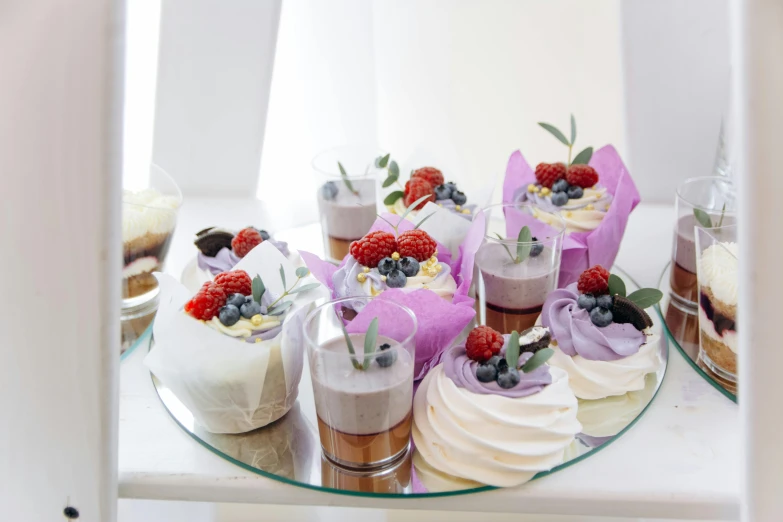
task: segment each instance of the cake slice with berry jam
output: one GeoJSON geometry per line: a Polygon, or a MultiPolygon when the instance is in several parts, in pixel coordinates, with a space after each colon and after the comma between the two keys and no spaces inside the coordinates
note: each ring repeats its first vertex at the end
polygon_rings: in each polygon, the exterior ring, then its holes
{"type": "Polygon", "coordinates": [[[441,363],[429,372],[419,387],[414,398],[414,422],[412,431],[417,453],[413,459],[421,476],[441,475],[502,487],[519,485],[531,479],[536,473],[548,470],[564,462],[567,449],[573,444],[582,427],[577,419],[577,399],[569,386],[568,374],[563,370],[546,364],[553,351],[548,346],[551,335],[546,327],[535,326],[523,332],[504,335],[486,326],[479,326],[470,332],[464,345],[456,346],[445,353],[441,363]]]}

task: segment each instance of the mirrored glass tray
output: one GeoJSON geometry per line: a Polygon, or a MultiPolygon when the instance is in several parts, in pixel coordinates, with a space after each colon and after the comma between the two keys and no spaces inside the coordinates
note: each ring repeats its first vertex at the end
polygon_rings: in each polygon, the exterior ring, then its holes
{"type": "Polygon", "coordinates": [[[697,311],[689,310],[670,298],[670,285],[669,287],[671,262],[665,266],[658,283],[658,288],[664,296],[656,309],[667,335],[672,343],[694,370],[698,373],[724,395],[735,403],[737,402],[736,383],[728,381],[710,370],[699,358],[699,328],[697,311]]]}
{"type": "MultiPolygon", "coordinates": [[[[307,488],[348,495],[396,497],[443,496],[478,492],[495,489],[436,473],[425,472],[414,449],[401,462],[386,470],[372,474],[357,473],[338,468],[323,457],[319,440],[312,385],[309,376],[309,369],[305,369],[300,383],[298,399],[293,408],[281,419],[265,427],[240,435],[213,434],[206,431],[194,422],[193,415],[162,382],[152,376],[153,383],[162,402],[177,424],[204,447],[231,462],[249,471],[286,483],[307,488]]],[[[567,449],[564,463],[546,472],[539,473],[533,480],[549,474],[559,472],[605,448],[631,428],[646,410],[656,395],[664,377],[668,362],[668,344],[659,315],[651,314],[654,322],[653,330],[659,337],[659,352],[662,362],[658,372],[647,376],[645,389],[621,396],[593,401],[580,401],[579,418],[585,428],[567,449]]],[[[616,268],[614,272],[624,278],[629,293],[639,287],[624,271],[616,268]]],[[[150,338],[147,344],[153,350],[154,340],[150,338]]]]}

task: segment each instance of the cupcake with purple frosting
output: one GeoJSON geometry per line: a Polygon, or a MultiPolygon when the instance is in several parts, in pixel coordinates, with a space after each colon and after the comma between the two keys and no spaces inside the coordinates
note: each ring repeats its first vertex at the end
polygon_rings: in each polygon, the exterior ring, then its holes
{"type": "Polygon", "coordinates": [[[286,242],[274,240],[265,230],[248,227],[236,233],[227,229],[216,227],[209,227],[197,233],[194,243],[199,251],[197,255],[197,267],[205,274],[205,280],[209,280],[218,274],[232,270],[251,249],[262,242],[269,242],[287,258],[291,255],[286,242]]]}
{"type": "Polygon", "coordinates": [[[552,336],[550,347],[555,351],[550,364],[568,372],[571,388],[579,399],[599,399],[644,389],[646,375],[657,371],[661,363],[658,348],[658,336],[651,331],[652,321],[644,309],[656,303],[660,298],[660,292],[654,289],[642,289],[625,296],[625,287],[619,277],[611,276],[601,267],[593,267],[584,272],[578,282],[550,293],[544,303],[541,315],[541,324],[550,330],[552,336]]]}
{"type": "Polygon", "coordinates": [[[501,487],[518,485],[528,481],[537,473],[551,469],[564,461],[567,449],[581,430],[577,417],[577,400],[570,387],[567,372],[545,363],[553,352],[546,347],[550,335],[547,329],[537,326],[519,334],[515,332],[505,336],[485,326],[479,326],[470,333],[465,344],[454,347],[444,354],[442,362],[426,375],[415,395],[413,436],[418,454],[414,459],[427,475],[439,474],[501,487]]]}

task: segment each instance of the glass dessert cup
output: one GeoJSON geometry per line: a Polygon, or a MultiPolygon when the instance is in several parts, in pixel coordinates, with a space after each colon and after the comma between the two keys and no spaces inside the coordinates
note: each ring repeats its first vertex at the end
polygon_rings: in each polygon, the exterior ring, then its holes
{"type": "Polygon", "coordinates": [[[391,466],[404,458],[410,447],[415,351],[414,338],[417,328],[416,318],[410,309],[386,299],[363,297],[349,297],[331,301],[313,310],[304,321],[304,329],[314,393],[319,435],[324,456],[336,466],[366,472],[391,466]],[[377,325],[377,338],[365,351],[365,338],[373,337],[372,324],[377,325]],[[358,314],[349,313],[357,307],[363,311],[358,314]]]}
{"type": "Polygon", "coordinates": [[[180,189],[168,173],[156,165],[151,165],[149,177],[138,184],[126,183],[123,194],[122,224],[123,240],[122,303],[123,314],[135,310],[154,299],[158,293],[158,283],[152,273],[163,271],[175,229],[179,208],[182,202],[182,195],[180,189]]]}
{"type": "Polygon", "coordinates": [[[477,313],[479,322],[505,334],[514,331],[522,332],[535,324],[547,295],[557,288],[563,242],[567,225],[559,215],[543,211],[528,203],[494,205],[481,210],[486,215],[487,233],[475,256],[475,275],[477,299],[477,313]],[[532,241],[520,241],[519,235],[525,215],[533,216],[535,211],[537,215],[545,214],[550,224],[537,224],[536,229],[544,233],[532,241]],[[527,252],[523,260],[517,255],[523,251],[527,252]]]}
{"type": "Polygon", "coordinates": [[[737,383],[737,358],[738,340],[736,327],[738,286],[738,262],[736,242],[737,227],[733,225],[710,229],[697,228],[695,232],[697,261],[699,309],[699,361],[721,379],[733,383],[737,383]]]}
{"type": "Polygon", "coordinates": [[[326,258],[332,262],[339,263],[348,254],[351,242],[363,237],[376,219],[378,190],[377,183],[379,169],[375,167],[374,160],[383,154],[379,149],[367,146],[341,146],[322,152],[313,159],[312,166],[317,176],[318,186],[317,197],[326,258]],[[341,173],[338,163],[343,167],[345,174],[341,173]]]}
{"type": "Polygon", "coordinates": [[[736,190],[731,180],[722,176],[709,176],[688,179],[678,187],[676,199],[676,220],[674,229],[672,251],[672,267],[670,277],[670,289],[673,302],[695,314],[698,303],[698,294],[696,262],[695,229],[704,228],[715,228],[736,223],[736,213],[737,207],[736,190]]]}

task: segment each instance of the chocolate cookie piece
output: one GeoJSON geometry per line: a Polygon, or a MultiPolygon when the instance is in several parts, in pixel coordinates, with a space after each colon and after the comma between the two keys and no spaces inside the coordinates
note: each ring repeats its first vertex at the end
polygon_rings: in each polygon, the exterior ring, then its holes
{"type": "Polygon", "coordinates": [[[534,326],[523,331],[520,335],[520,353],[530,352],[531,353],[535,353],[539,350],[548,347],[551,341],[551,333],[547,327],[539,326],[534,326]]]}
{"type": "Polygon", "coordinates": [[[653,325],[652,319],[646,312],[632,301],[620,295],[615,295],[612,311],[613,322],[623,324],[628,323],[633,325],[636,329],[641,331],[653,325]]]}
{"type": "Polygon", "coordinates": [[[231,249],[231,242],[234,237],[234,233],[225,229],[214,227],[210,227],[197,233],[194,243],[199,250],[205,255],[209,257],[214,257],[223,248],[231,249]]]}

